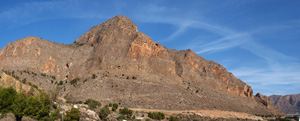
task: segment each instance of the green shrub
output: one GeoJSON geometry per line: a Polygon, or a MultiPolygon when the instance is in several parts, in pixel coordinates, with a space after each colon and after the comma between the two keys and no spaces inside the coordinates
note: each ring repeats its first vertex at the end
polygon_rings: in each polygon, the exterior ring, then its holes
{"type": "Polygon", "coordinates": [[[77,84],[77,83],[80,79],[81,78],[76,78],[70,81],[71,86],[72,85],[77,84]]]}
{"type": "Polygon", "coordinates": [[[92,79],[95,79],[96,77],[96,75],[94,74],[92,74],[92,79]]]}
{"type": "Polygon", "coordinates": [[[179,118],[175,116],[171,116],[169,120],[170,121],[179,121],[179,118]]]}
{"type": "Polygon", "coordinates": [[[121,109],[119,110],[120,114],[127,115],[128,119],[129,118],[132,116],[133,110],[127,109],[129,108],[123,108],[125,109],[121,109]]]}
{"type": "Polygon", "coordinates": [[[125,117],[124,115],[120,115],[117,119],[117,120],[122,121],[126,118],[125,117]]]}
{"type": "Polygon", "coordinates": [[[63,81],[61,80],[58,85],[63,85],[63,81]]]}
{"type": "Polygon", "coordinates": [[[66,116],[64,117],[64,121],[79,121],[80,120],[80,116],[79,111],[77,108],[72,108],[71,111],[68,111],[66,116]]]}
{"type": "Polygon", "coordinates": [[[56,80],[56,76],[49,76],[54,80],[56,80]]]}
{"type": "Polygon", "coordinates": [[[151,112],[153,113],[149,112],[148,115],[148,117],[153,119],[160,120],[165,119],[165,117],[164,113],[158,112],[151,112]]]}
{"type": "Polygon", "coordinates": [[[41,76],[45,77],[47,75],[45,73],[41,73],[41,76]]]}
{"type": "Polygon", "coordinates": [[[137,77],[136,76],[132,76],[132,79],[137,79],[137,77]]]}
{"type": "Polygon", "coordinates": [[[113,103],[113,105],[112,106],[116,108],[117,110],[118,108],[118,104],[117,103],[113,103]]]}
{"type": "Polygon", "coordinates": [[[107,117],[110,113],[110,111],[107,104],[105,107],[104,105],[104,107],[100,109],[99,113],[99,117],[103,120],[106,120],[107,117]]]}
{"type": "Polygon", "coordinates": [[[94,109],[100,107],[101,105],[102,104],[98,101],[91,99],[89,99],[87,100],[83,103],[88,105],[90,109],[94,109]]]}
{"type": "Polygon", "coordinates": [[[53,121],[59,119],[60,117],[60,112],[58,107],[50,116],[47,120],[49,121],[53,121]]]}

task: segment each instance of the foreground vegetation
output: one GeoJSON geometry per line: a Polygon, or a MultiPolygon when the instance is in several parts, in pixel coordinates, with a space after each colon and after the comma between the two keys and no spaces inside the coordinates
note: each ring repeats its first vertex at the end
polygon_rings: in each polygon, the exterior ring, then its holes
{"type": "Polygon", "coordinates": [[[16,90],[11,87],[7,88],[1,88],[0,86],[0,113],[4,114],[7,113],[13,113],[18,121],[22,119],[23,115],[34,119],[41,120],[49,120],[53,119],[58,118],[57,114],[51,115],[49,115],[52,104],[48,94],[42,92],[41,91],[39,95],[33,96],[31,95],[27,96],[26,94],[22,93],[17,93],[16,90]]]}

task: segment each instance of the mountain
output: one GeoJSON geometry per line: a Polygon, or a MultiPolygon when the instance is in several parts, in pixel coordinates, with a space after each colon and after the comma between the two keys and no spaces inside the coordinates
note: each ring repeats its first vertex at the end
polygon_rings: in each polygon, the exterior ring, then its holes
{"type": "Polygon", "coordinates": [[[191,50],[179,50],[170,49],[152,41],[150,37],[138,31],[137,27],[129,18],[119,15],[93,27],[79,38],[72,44],[69,45],[56,43],[36,37],[29,37],[10,43],[0,51],[0,69],[7,72],[13,72],[21,79],[29,80],[43,90],[49,93],[58,88],[60,96],[72,102],[81,101],[91,98],[106,104],[110,102],[117,102],[124,107],[155,109],[178,110],[223,110],[268,115],[284,115],[270,101],[268,97],[258,94],[254,96],[252,88],[229,72],[225,68],[219,64],[201,57],[191,50]]]}
{"type": "Polygon", "coordinates": [[[297,94],[293,95],[283,95],[285,96],[277,95],[272,95],[268,97],[270,98],[272,103],[276,106],[282,111],[287,114],[298,114],[299,116],[300,112],[300,94],[297,94]]]}

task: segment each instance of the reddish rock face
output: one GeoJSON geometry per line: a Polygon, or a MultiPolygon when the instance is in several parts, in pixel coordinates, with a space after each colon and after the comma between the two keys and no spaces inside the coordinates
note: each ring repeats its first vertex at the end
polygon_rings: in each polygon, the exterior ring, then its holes
{"type": "Polygon", "coordinates": [[[270,98],[272,103],[285,113],[288,114],[300,114],[300,94],[297,94],[293,95],[283,95],[285,96],[277,95],[273,95],[268,98],[270,98]]]}
{"type": "MultiPolygon", "coordinates": [[[[71,80],[75,78],[79,78],[92,81],[78,82],[78,86],[65,85],[66,91],[60,92],[64,95],[73,95],[74,100],[82,100],[92,98],[101,101],[123,102],[124,106],[131,107],[144,107],[168,109],[214,109],[240,111],[253,113],[282,114],[275,109],[270,111],[265,110],[264,105],[259,105],[259,111],[253,109],[263,101],[256,101],[253,96],[253,92],[251,87],[235,77],[232,73],[227,72],[225,68],[218,63],[204,59],[191,50],[171,50],[158,43],[153,42],[151,38],[140,32],[132,21],[126,17],[119,15],[99,25],[93,27],[79,38],[73,44],[67,45],[54,43],[37,37],[29,37],[10,43],[0,51],[0,69],[7,70],[29,70],[36,73],[44,73],[48,75],[53,75],[59,80],[71,80]],[[246,106],[246,108],[239,108],[246,106]]],[[[43,82],[41,78],[35,78],[30,76],[26,77],[37,81],[44,89],[52,90],[49,85],[53,85],[50,81],[43,82]]]]}

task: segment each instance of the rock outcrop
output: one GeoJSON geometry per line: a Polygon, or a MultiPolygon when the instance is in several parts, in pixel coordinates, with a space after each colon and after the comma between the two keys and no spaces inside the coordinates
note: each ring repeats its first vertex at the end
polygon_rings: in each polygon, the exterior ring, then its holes
{"type": "Polygon", "coordinates": [[[22,92],[28,95],[35,95],[39,93],[38,90],[31,86],[27,84],[25,84],[21,82],[13,77],[12,77],[1,71],[0,72],[0,87],[13,87],[18,92],[22,92]]]}
{"type": "Polygon", "coordinates": [[[277,95],[272,95],[268,97],[270,98],[272,103],[276,106],[282,111],[287,114],[289,114],[293,115],[298,114],[299,116],[300,112],[300,94],[297,94],[293,95],[283,95],[285,96],[277,95]]]}
{"type": "MultiPolygon", "coordinates": [[[[282,113],[276,109],[264,105],[262,101],[258,100],[253,96],[253,92],[251,87],[237,78],[218,63],[204,59],[191,50],[183,50],[179,51],[170,49],[152,41],[150,37],[138,31],[137,27],[131,20],[126,17],[119,15],[99,25],[93,27],[74,42],[73,44],[67,45],[55,43],[36,37],[29,37],[10,43],[0,51],[0,69],[7,70],[26,70],[36,74],[33,77],[29,72],[25,76],[34,81],[41,87],[47,91],[52,91],[56,84],[61,87],[60,94],[73,101],[83,101],[90,98],[106,103],[113,102],[118,102],[125,107],[134,107],[158,109],[182,110],[195,109],[215,109],[245,112],[255,114],[260,113],[274,115],[281,115],[282,113]],[[50,77],[56,77],[56,79],[47,78],[50,77]],[[259,106],[259,110],[255,109],[259,106]]],[[[25,75],[19,72],[20,77],[25,75]]]]}

